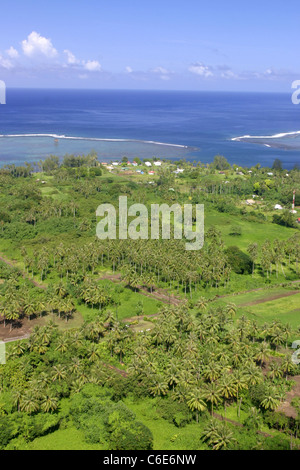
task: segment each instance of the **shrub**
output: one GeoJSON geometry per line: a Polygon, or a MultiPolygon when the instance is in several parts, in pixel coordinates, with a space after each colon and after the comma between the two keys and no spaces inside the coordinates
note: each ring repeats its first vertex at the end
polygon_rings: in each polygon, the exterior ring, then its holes
{"type": "Polygon", "coordinates": [[[134,421],[132,422],[122,422],[118,424],[118,425],[111,434],[109,439],[111,450],[151,450],[153,447],[153,436],[149,428],[148,428],[142,423],[138,421],[134,421]]]}
{"type": "Polygon", "coordinates": [[[237,246],[231,246],[225,250],[225,252],[228,258],[228,262],[231,266],[234,272],[238,274],[250,274],[252,271],[252,263],[250,257],[239,249],[237,246]]]}

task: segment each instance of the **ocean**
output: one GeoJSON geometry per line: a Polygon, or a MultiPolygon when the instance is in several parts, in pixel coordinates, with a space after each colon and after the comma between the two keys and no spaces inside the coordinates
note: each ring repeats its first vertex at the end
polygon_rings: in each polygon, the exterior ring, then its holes
{"type": "Polygon", "coordinates": [[[0,105],[0,166],[13,163],[17,165],[27,162],[35,163],[49,155],[85,154],[93,150],[97,152],[100,161],[112,161],[126,156],[130,159],[155,157],[173,159],[185,159],[209,164],[217,154],[224,155],[230,163],[250,167],[259,163],[263,166],[271,166],[275,158],[279,158],[287,170],[300,163],[300,107],[292,103],[290,94],[209,92],[85,90],[7,89],[6,105],[0,105]]]}

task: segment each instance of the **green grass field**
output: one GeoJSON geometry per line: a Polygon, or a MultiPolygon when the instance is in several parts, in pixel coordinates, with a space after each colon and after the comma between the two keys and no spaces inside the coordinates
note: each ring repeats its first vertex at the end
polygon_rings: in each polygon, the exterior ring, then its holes
{"type": "Polygon", "coordinates": [[[261,324],[275,320],[279,320],[284,323],[288,323],[295,329],[300,327],[300,294],[297,290],[294,295],[283,297],[279,297],[287,294],[292,289],[284,288],[278,288],[274,289],[268,289],[244,294],[229,296],[226,297],[213,302],[213,305],[225,305],[229,303],[233,303],[237,305],[238,308],[236,318],[237,319],[244,315],[249,318],[256,321],[261,324]]]}

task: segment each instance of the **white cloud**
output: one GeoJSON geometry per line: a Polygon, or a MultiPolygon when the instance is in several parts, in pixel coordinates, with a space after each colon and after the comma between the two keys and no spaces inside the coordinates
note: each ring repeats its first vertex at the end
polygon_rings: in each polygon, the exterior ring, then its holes
{"type": "Polygon", "coordinates": [[[31,57],[35,55],[43,55],[49,58],[52,58],[58,55],[57,50],[53,46],[51,40],[46,38],[42,36],[37,32],[33,31],[32,33],[27,36],[29,37],[21,42],[23,51],[26,56],[31,57]]]}
{"type": "Polygon", "coordinates": [[[133,69],[129,66],[128,65],[125,69],[127,73],[132,73],[133,71],[133,69]]]}
{"type": "Polygon", "coordinates": [[[18,51],[13,47],[11,46],[6,52],[9,57],[12,58],[17,58],[19,55],[18,51]]]}
{"type": "Polygon", "coordinates": [[[242,76],[235,73],[231,70],[226,70],[221,73],[221,77],[227,79],[240,79],[244,78],[242,76]]]}
{"type": "Polygon", "coordinates": [[[171,76],[172,72],[168,70],[167,69],[160,66],[157,67],[151,70],[152,73],[160,75],[159,79],[160,78],[162,80],[167,81],[171,79],[171,76]]]}
{"type": "Polygon", "coordinates": [[[206,78],[213,77],[214,75],[212,68],[201,63],[195,63],[190,66],[188,70],[192,73],[193,73],[206,78]]]}
{"type": "Polygon", "coordinates": [[[153,73],[157,73],[162,75],[166,75],[170,74],[170,70],[169,72],[168,70],[164,68],[159,66],[152,70],[153,73]]]}
{"type": "Polygon", "coordinates": [[[89,71],[99,71],[101,70],[101,66],[99,62],[95,60],[90,60],[84,63],[84,68],[89,71]]]}
{"type": "Polygon", "coordinates": [[[80,64],[80,60],[78,60],[72,52],[66,49],[63,51],[67,56],[67,63],[71,65],[73,65],[80,64]]]}
{"type": "Polygon", "coordinates": [[[9,70],[13,68],[14,66],[12,62],[8,59],[5,59],[0,53],[0,68],[3,68],[9,70]]]}

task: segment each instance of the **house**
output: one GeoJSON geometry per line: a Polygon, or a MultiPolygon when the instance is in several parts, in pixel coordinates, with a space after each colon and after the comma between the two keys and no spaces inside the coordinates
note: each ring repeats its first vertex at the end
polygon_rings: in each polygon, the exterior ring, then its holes
{"type": "Polygon", "coordinates": [[[300,218],[297,218],[296,222],[299,224],[300,224],[300,218]]]}
{"type": "Polygon", "coordinates": [[[248,199],[247,201],[246,199],[246,204],[249,205],[254,205],[255,203],[256,202],[252,199],[248,199]]]}
{"type": "Polygon", "coordinates": [[[114,166],[118,166],[120,164],[117,162],[112,162],[113,167],[114,166]]]}
{"type": "Polygon", "coordinates": [[[274,209],[279,210],[283,210],[283,207],[281,205],[277,204],[274,206],[274,209]]]}
{"type": "Polygon", "coordinates": [[[154,164],[156,166],[161,166],[162,163],[159,161],[155,161],[154,164]]]}
{"type": "Polygon", "coordinates": [[[153,171],[149,171],[148,174],[150,175],[154,175],[155,172],[153,171]]]}
{"type": "Polygon", "coordinates": [[[132,164],[134,167],[138,166],[137,162],[134,161],[132,164]]]}
{"type": "Polygon", "coordinates": [[[101,166],[102,165],[106,166],[107,164],[107,162],[101,162],[101,166]]]}
{"type": "Polygon", "coordinates": [[[183,173],[184,171],[184,169],[177,168],[177,173],[183,173]]]}
{"type": "Polygon", "coordinates": [[[272,172],[268,172],[267,175],[269,176],[273,176],[273,173],[272,172]]]}
{"type": "Polygon", "coordinates": [[[145,162],[145,166],[150,167],[152,166],[151,162],[147,161],[145,162]]]}

